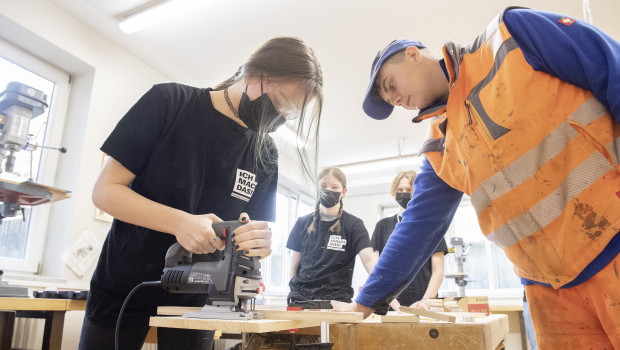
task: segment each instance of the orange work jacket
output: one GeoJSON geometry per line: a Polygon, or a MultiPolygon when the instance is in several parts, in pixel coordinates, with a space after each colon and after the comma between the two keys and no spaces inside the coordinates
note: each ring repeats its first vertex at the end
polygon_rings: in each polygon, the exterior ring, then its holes
{"type": "Polygon", "coordinates": [[[573,280],[605,247],[620,230],[620,127],[601,103],[594,98],[592,93],[531,67],[504,24],[501,13],[476,40],[467,47],[448,41],[442,50],[450,77],[450,93],[446,105],[414,118],[414,122],[432,117],[429,135],[422,149],[436,172],[446,183],[470,196],[484,236],[505,250],[521,277],[549,284],[556,289],[573,280]]]}

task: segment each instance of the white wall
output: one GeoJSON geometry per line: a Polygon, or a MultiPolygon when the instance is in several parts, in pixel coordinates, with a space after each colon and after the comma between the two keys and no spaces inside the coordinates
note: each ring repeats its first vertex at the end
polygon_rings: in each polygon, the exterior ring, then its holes
{"type": "MultiPolygon", "coordinates": [[[[390,205],[395,202],[393,197],[389,193],[389,188],[386,187],[384,194],[369,195],[349,197],[347,196],[343,201],[345,210],[351,214],[363,220],[365,226],[368,231],[369,237],[371,237],[376,223],[381,217],[380,206],[388,204],[390,205]]],[[[363,286],[368,276],[368,275],[358,255],[356,259],[352,285],[356,296],[358,292],[359,287],[363,286]]]]}

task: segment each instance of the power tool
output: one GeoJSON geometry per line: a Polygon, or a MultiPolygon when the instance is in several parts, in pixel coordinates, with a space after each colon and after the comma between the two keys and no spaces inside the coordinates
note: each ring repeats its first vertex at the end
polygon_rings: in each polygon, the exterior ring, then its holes
{"type": "Polygon", "coordinates": [[[168,249],[165,259],[165,265],[161,279],[161,284],[164,289],[173,293],[207,293],[207,304],[202,311],[185,313],[184,317],[231,319],[253,319],[253,313],[247,311],[248,301],[251,301],[251,311],[254,306],[253,301],[259,292],[261,276],[259,257],[249,257],[234,248],[231,235],[235,229],[242,225],[239,221],[224,221],[215,223],[212,226],[217,236],[225,242],[225,250],[207,254],[193,254],[185,249],[177,242],[168,249]]]}

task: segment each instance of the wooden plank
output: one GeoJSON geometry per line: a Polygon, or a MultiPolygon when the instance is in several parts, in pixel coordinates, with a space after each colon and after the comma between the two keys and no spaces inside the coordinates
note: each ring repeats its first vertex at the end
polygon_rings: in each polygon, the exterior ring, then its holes
{"type": "Polygon", "coordinates": [[[517,299],[489,299],[489,307],[491,312],[502,312],[519,311],[523,311],[523,301],[521,297],[517,299]]]}
{"type": "Polygon", "coordinates": [[[325,321],[339,323],[356,323],[364,321],[363,313],[359,312],[340,312],[328,310],[324,311],[312,311],[308,310],[298,311],[274,310],[263,310],[258,312],[260,312],[264,315],[265,319],[276,320],[306,320],[325,321]]]}
{"type": "Polygon", "coordinates": [[[184,312],[189,312],[200,311],[202,307],[191,307],[171,306],[159,306],[157,309],[157,315],[164,316],[183,316],[184,312]]]}
{"type": "Polygon", "coordinates": [[[254,333],[271,332],[298,328],[315,327],[320,325],[320,321],[310,320],[234,320],[208,319],[202,319],[178,317],[162,317],[159,316],[150,318],[150,326],[157,327],[180,328],[186,329],[219,330],[223,332],[245,332],[254,333]]]}
{"type": "MultiPolygon", "coordinates": [[[[269,310],[265,309],[257,311],[263,315],[264,319],[275,320],[301,320],[337,322],[355,323],[364,321],[363,314],[360,312],[351,312],[321,311],[312,311],[308,310],[300,311],[274,310],[269,310]]],[[[201,307],[187,307],[165,306],[160,306],[157,310],[158,315],[173,316],[183,316],[185,312],[200,311],[201,307]]]]}
{"type": "Polygon", "coordinates": [[[406,313],[398,313],[393,311],[389,311],[386,315],[381,315],[379,318],[379,322],[384,323],[397,323],[406,322],[404,323],[411,322],[420,322],[420,316],[412,314],[406,313]]]}
{"type": "Polygon", "coordinates": [[[404,306],[401,306],[400,309],[401,311],[410,313],[415,314],[421,316],[432,318],[439,320],[453,323],[457,321],[455,316],[448,315],[441,313],[425,310],[418,309],[404,306]]]}
{"type": "Polygon", "coordinates": [[[509,331],[509,326],[508,317],[505,315],[491,315],[481,320],[481,322],[485,322],[487,325],[484,330],[486,339],[489,339],[489,343],[486,350],[493,350],[497,348],[499,344],[503,341],[506,335],[509,331]]]}

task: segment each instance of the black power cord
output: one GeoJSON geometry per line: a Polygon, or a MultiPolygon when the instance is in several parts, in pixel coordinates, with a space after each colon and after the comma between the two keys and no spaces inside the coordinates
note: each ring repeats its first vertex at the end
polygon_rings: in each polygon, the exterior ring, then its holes
{"type": "Polygon", "coordinates": [[[161,286],[161,281],[147,281],[141,283],[132,289],[126,298],[120,310],[119,315],[117,321],[115,332],[115,350],[119,350],[119,334],[122,317],[125,308],[128,302],[136,291],[141,287],[146,286],[161,286]]]}

